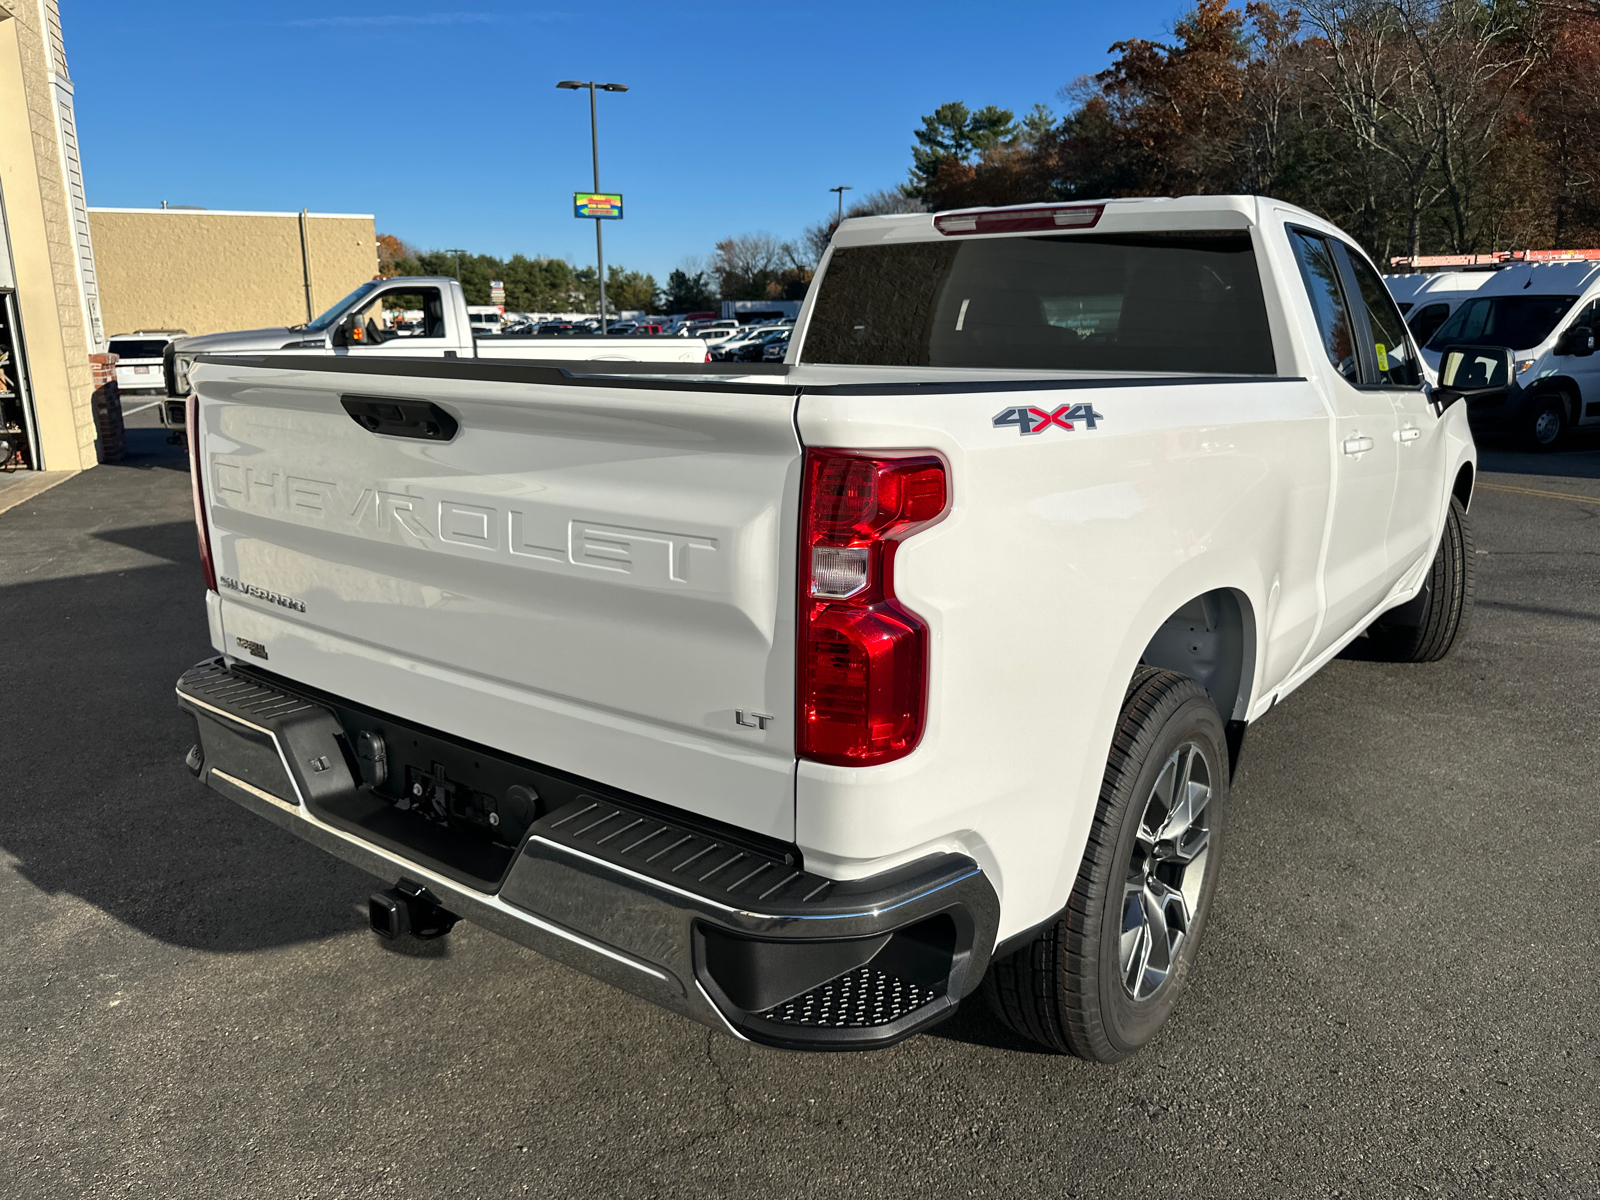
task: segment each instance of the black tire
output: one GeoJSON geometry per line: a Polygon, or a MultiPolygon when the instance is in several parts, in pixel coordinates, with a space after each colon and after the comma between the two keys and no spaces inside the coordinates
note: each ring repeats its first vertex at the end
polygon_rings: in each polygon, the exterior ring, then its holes
{"type": "MultiPolygon", "coordinates": [[[[1168,1019],[1186,987],[1210,907],[1218,873],[1221,827],[1228,791],[1228,757],[1222,720],[1209,696],[1195,680],[1169,671],[1142,666],[1131,681],[1117,725],[1096,812],[1071,898],[1059,918],[1027,945],[991,965],[983,986],[992,1011],[1012,1030],[1051,1049],[1102,1062],[1115,1062],[1150,1042],[1168,1019]],[[1152,837],[1145,818],[1154,812],[1162,822],[1155,835],[1172,826],[1173,808],[1161,819],[1156,789],[1187,750],[1204,770],[1209,793],[1194,821],[1173,845],[1152,837]],[[1137,911],[1146,934],[1154,934],[1146,901],[1160,871],[1166,871],[1164,920],[1181,929],[1177,943],[1167,939],[1168,969],[1151,988],[1151,971],[1144,959],[1124,958],[1124,913],[1137,911]],[[1160,846],[1191,851],[1193,859],[1173,871],[1177,857],[1160,858],[1160,846]],[[1204,844],[1186,840],[1203,818],[1204,844]],[[1184,908],[1173,910],[1173,895],[1184,908]]],[[[1146,957],[1154,957],[1156,938],[1149,937],[1146,957]]]]}
{"type": "Polygon", "coordinates": [[[1475,586],[1475,554],[1469,519],[1458,498],[1452,497],[1441,542],[1422,592],[1417,599],[1376,621],[1368,630],[1368,641],[1374,654],[1385,661],[1414,663],[1439,661],[1446,657],[1468,629],[1474,604],[1475,586]]]}
{"type": "Polygon", "coordinates": [[[1548,452],[1557,448],[1565,439],[1568,428],[1568,421],[1566,397],[1560,392],[1546,392],[1531,397],[1525,407],[1521,420],[1520,440],[1527,449],[1537,452],[1548,452]]]}

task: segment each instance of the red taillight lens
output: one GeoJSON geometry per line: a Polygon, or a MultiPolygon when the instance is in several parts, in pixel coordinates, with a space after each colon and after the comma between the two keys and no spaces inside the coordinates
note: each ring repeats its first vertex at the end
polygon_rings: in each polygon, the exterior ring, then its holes
{"type": "Polygon", "coordinates": [[[1096,205],[1037,207],[987,211],[952,212],[934,216],[934,226],[944,235],[961,235],[1048,231],[1073,228],[1089,228],[1095,226],[1103,213],[1103,206],[1096,205]]]}
{"type": "Polygon", "coordinates": [[[872,457],[827,450],[807,450],[802,508],[797,687],[798,754],[815,761],[839,765],[870,765],[909,755],[921,737],[927,701],[928,666],[927,625],[897,602],[893,591],[892,562],[898,542],[943,515],[949,501],[945,463],[933,456],[872,457]]]}
{"type": "Polygon", "coordinates": [[[203,573],[207,588],[214,593],[218,591],[216,574],[210,546],[208,522],[204,497],[202,460],[200,452],[199,397],[192,392],[187,398],[186,417],[186,429],[191,476],[192,501],[203,573]]]}

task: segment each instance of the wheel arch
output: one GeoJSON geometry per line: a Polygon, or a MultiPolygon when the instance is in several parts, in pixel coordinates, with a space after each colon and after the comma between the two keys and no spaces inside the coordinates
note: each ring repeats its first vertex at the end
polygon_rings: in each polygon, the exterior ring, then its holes
{"type": "Polygon", "coordinates": [[[1257,636],[1254,608],[1247,594],[1236,588],[1220,587],[1195,595],[1167,615],[1149,638],[1139,660],[1141,664],[1172,670],[1195,679],[1209,693],[1224,721],[1243,720],[1249,707],[1255,671],[1257,636]]]}
{"type": "Polygon", "coordinates": [[[1565,375],[1556,375],[1543,378],[1537,381],[1528,389],[1527,402],[1531,403],[1549,394],[1555,394],[1560,396],[1565,407],[1569,428],[1576,426],[1580,416],[1580,404],[1581,388],[1577,381],[1565,375]]]}

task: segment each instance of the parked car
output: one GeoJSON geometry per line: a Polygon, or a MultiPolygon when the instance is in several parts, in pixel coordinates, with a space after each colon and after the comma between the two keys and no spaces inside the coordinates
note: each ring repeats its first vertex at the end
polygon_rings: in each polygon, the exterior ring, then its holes
{"type": "MultiPolygon", "coordinates": [[[[440,937],[462,916],[719,1031],[775,1046],[823,1051],[887,1046],[939,1022],[980,989],[1002,1022],[1045,1047],[1112,1062],[1157,1036],[1191,978],[1230,834],[1230,784],[1247,729],[1365,632],[1365,658],[1424,663],[1448,655],[1468,625],[1476,561],[1467,523],[1477,460],[1461,388],[1429,383],[1396,305],[1356,242],[1316,215],[1265,197],[1186,196],[844,220],[832,237],[783,371],[752,378],[643,364],[573,364],[559,375],[518,362],[390,361],[371,371],[334,356],[204,359],[193,368],[191,463],[212,657],[184,673],[176,690],[199,730],[188,768],[218,793],[379,878],[368,915],[382,937],[440,937]]],[[[1443,375],[1464,378],[1509,370],[1512,351],[1451,347],[1443,375]]],[[[1306,955],[1346,953],[1324,921],[1304,931],[1306,955]]],[[[1383,773],[1338,760],[1327,765],[1381,789],[1383,773]]],[[[1298,888],[1261,897],[1293,920],[1298,888]]],[[[277,865],[284,888],[304,871],[301,855],[277,865]]]]}
{"type": "Polygon", "coordinates": [[[703,327],[694,336],[705,343],[713,354],[717,346],[740,335],[739,328],[715,327],[703,327]]]}
{"type": "Polygon", "coordinates": [[[108,352],[119,356],[115,370],[119,390],[123,392],[165,391],[163,364],[165,350],[174,338],[184,336],[184,330],[152,330],[116,335],[108,340],[108,352]]]}
{"type": "Polygon", "coordinates": [[[779,331],[767,329],[758,336],[745,340],[735,348],[725,356],[732,361],[762,361],[766,346],[774,339],[780,336],[779,331]]]}
{"type": "Polygon", "coordinates": [[[772,335],[763,341],[760,359],[767,362],[780,362],[784,359],[791,339],[788,330],[772,335]]]}
{"type": "Polygon", "coordinates": [[[763,326],[744,326],[718,341],[711,343],[711,354],[714,361],[726,361],[731,359],[748,344],[759,342],[771,332],[770,328],[763,326]]]}

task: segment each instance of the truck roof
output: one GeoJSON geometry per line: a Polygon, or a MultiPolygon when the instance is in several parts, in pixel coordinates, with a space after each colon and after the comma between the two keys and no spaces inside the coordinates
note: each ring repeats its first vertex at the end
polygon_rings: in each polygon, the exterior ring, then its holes
{"type": "Polygon", "coordinates": [[[1179,229],[1248,228],[1259,222],[1264,204],[1289,215],[1298,223],[1337,235],[1337,228],[1316,215],[1284,201],[1250,195],[1193,195],[1178,197],[1141,197],[1082,200],[985,207],[978,206],[931,213],[914,213],[848,218],[841,223],[835,235],[835,244],[858,245],[881,241],[915,240],[940,235],[934,220],[954,214],[1004,213],[1033,209],[1064,209],[1101,208],[1101,215],[1091,228],[1097,232],[1129,232],[1179,229]]]}

